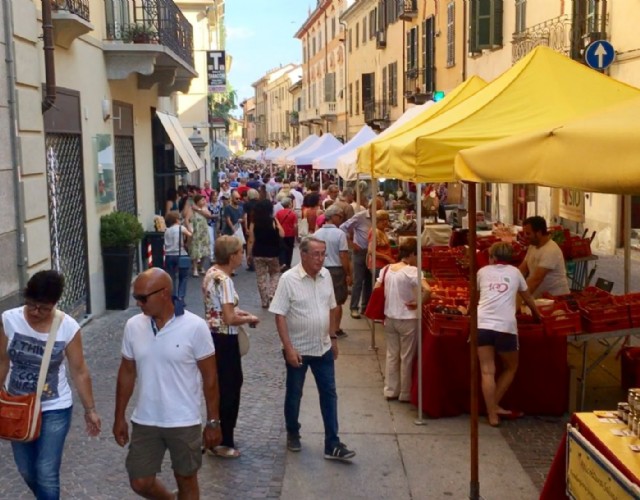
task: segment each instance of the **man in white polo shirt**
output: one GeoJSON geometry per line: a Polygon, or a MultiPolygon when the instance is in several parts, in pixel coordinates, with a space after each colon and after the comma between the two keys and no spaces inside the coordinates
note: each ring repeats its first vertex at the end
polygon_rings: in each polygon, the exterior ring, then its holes
{"type": "Polygon", "coordinates": [[[269,310],[276,315],[276,326],[282,343],[286,365],[285,419],[287,432],[287,446],[290,451],[301,451],[299,414],[303,388],[307,370],[311,368],[319,394],[321,411],[325,429],[324,458],[330,460],[348,461],[356,454],[340,442],[338,435],[338,417],[334,362],[338,355],[337,337],[335,336],[337,308],[331,276],[323,266],[326,250],[326,243],[313,237],[303,238],[300,244],[300,263],[281,276],[269,310]]]}
{"type": "Polygon", "coordinates": [[[121,447],[129,443],[129,432],[125,412],[137,380],[138,384],[138,399],[131,419],[133,425],[126,465],[131,487],[137,494],[146,498],[171,499],[175,497],[157,477],[165,453],[168,448],[180,498],[199,498],[197,474],[202,462],[201,446],[212,448],[220,443],[218,382],[212,337],[204,320],[186,310],[181,316],[175,314],[172,298],[172,280],[166,272],[158,268],[152,268],[138,275],[134,283],[133,296],[143,312],[128,320],[125,327],[122,348],[122,358],[117,381],[115,415],[113,430],[115,440],[121,447]],[[205,428],[201,429],[200,390],[204,393],[207,416],[205,428]]]}

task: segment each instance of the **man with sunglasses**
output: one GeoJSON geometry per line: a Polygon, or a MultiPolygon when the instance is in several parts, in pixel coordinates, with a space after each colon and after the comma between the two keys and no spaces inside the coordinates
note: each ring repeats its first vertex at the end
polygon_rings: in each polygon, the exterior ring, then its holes
{"type": "Polygon", "coordinates": [[[133,491],[146,498],[175,498],[157,477],[166,451],[169,450],[179,498],[199,498],[197,474],[202,462],[201,447],[212,448],[220,443],[219,395],[214,345],[207,325],[203,319],[188,311],[177,316],[172,300],[172,280],[166,272],[158,268],[152,268],[138,275],[134,283],[133,296],[142,312],[129,320],[125,326],[122,348],[122,358],[117,381],[115,414],[113,433],[117,444],[123,447],[129,442],[129,431],[124,412],[138,382],[137,402],[131,418],[133,427],[126,465],[133,491]],[[201,426],[200,389],[204,394],[207,418],[203,431],[201,426]]]}

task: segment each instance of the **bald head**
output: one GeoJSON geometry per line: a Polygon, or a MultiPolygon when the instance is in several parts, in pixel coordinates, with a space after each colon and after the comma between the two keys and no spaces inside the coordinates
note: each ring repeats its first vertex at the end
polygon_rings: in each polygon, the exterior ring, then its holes
{"type": "Polygon", "coordinates": [[[134,282],[134,286],[138,284],[143,287],[149,287],[154,289],[161,288],[167,288],[171,293],[172,289],[172,281],[170,276],[167,272],[160,268],[152,267],[141,273],[137,276],[134,282]]]}

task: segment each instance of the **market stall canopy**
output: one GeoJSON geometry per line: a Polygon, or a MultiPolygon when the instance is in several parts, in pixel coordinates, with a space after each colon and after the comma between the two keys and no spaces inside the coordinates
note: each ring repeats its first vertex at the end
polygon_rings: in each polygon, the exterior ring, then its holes
{"type": "Polygon", "coordinates": [[[158,117],[174,147],[185,166],[190,173],[198,170],[204,166],[202,160],[193,147],[177,117],[158,111],[155,112],[158,117]]]}
{"type": "Polygon", "coordinates": [[[287,160],[288,157],[302,151],[319,139],[319,137],[315,134],[311,134],[296,146],[284,152],[272,162],[278,165],[284,165],[288,163],[287,160]]]}
{"type": "Polygon", "coordinates": [[[311,165],[314,159],[323,156],[340,148],[343,144],[330,133],[324,133],[321,137],[308,147],[300,150],[294,154],[290,155],[287,155],[287,163],[298,166],[311,165]]]}
{"type": "Polygon", "coordinates": [[[211,154],[211,158],[221,158],[226,159],[230,158],[232,154],[228,146],[219,140],[216,140],[213,144],[211,154]]]}
{"type": "Polygon", "coordinates": [[[386,148],[373,151],[374,156],[359,155],[358,169],[378,177],[388,177],[419,182],[445,182],[454,179],[454,159],[458,151],[514,135],[560,124],[564,121],[580,117],[604,107],[640,96],[640,90],[599,73],[548,48],[540,46],[488,85],[452,109],[428,121],[422,126],[394,138],[386,148]]]}
{"type": "Polygon", "coordinates": [[[338,168],[337,167],[338,158],[344,154],[355,150],[359,146],[376,137],[376,134],[371,127],[365,124],[351,140],[337,149],[321,157],[314,159],[312,163],[313,169],[325,170],[338,168]]]}
{"type": "MultiPolygon", "coordinates": [[[[426,103],[409,108],[392,124],[386,129],[379,134],[372,137],[356,147],[340,155],[337,162],[338,175],[348,181],[352,181],[356,179],[357,175],[356,167],[357,159],[357,154],[356,149],[393,132],[403,125],[417,116],[422,114],[425,110],[431,107],[435,103],[432,101],[427,101],[426,103]]],[[[364,176],[361,176],[368,179],[368,175],[364,176]]]]}
{"type": "MultiPolygon", "coordinates": [[[[444,99],[436,103],[429,101],[423,105],[408,109],[399,119],[381,133],[372,141],[366,144],[357,151],[350,153],[350,157],[343,159],[350,176],[355,179],[357,170],[358,154],[369,158],[377,148],[386,148],[391,140],[397,136],[410,131],[449,110],[477,92],[488,84],[480,77],[472,76],[446,95],[444,99]]],[[[343,167],[340,160],[339,169],[343,167]]]]}
{"type": "Polygon", "coordinates": [[[272,161],[278,157],[283,154],[286,154],[284,149],[283,149],[279,147],[267,152],[265,152],[264,159],[266,161],[272,161]]]}
{"type": "Polygon", "coordinates": [[[636,194],[640,192],[640,128],[638,121],[640,116],[640,97],[605,108],[585,117],[565,122],[560,126],[549,127],[499,140],[460,152],[455,159],[455,175],[460,179],[477,182],[516,183],[527,183],[555,187],[570,187],[581,191],[621,194],[636,194]]]}

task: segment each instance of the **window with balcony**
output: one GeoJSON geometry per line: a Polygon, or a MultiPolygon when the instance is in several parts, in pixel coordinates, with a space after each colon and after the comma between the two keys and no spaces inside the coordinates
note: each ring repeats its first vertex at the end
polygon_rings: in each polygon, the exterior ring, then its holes
{"type": "Polygon", "coordinates": [[[447,67],[453,67],[455,64],[455,1],[451,1],[447,6],[447,67]]]}
{"type": "Polygon", "coordinates": [[[406,34],[406,56],[407,72],[417,72],[418,66],[418,38],[419,34],[418,32],[419,28],[417,26],[410,29],[406,34]]]}
{"type": "Polygon", "coordinates": [[[516,10],[515,27],[515,34],[522,33],[527,29],[526,21],[526,0],[516,0],[515,3],[516,10]]]}
{"type": "Polygon", "coordinates": [[[494,49],[502,47],[503,43],[503,0],[470,0],[470,20],[469,51],[472,53],[478,53],[485,49],[494,49]]]}
{"type": "Polygon", "coordinates": [[[336,102],[336,72],[330,73],[325,74],[324,81],[324,102],[336,102]]]}
{"type": "Polygon", "coordinates": [[[424,92],[427,93],[435,91],[435,74],[436,70],[435,63],[435,17],[431,16],[423,22],[422,57],[424,75],[423,76],[424,92]]]}
{"type": "Polygon", "coordinates": [[[366,104],[375,101],[375,73],[369,73],[365,74],[362,74],[362,94],[363,108],[366,107],[366,104]]]}

